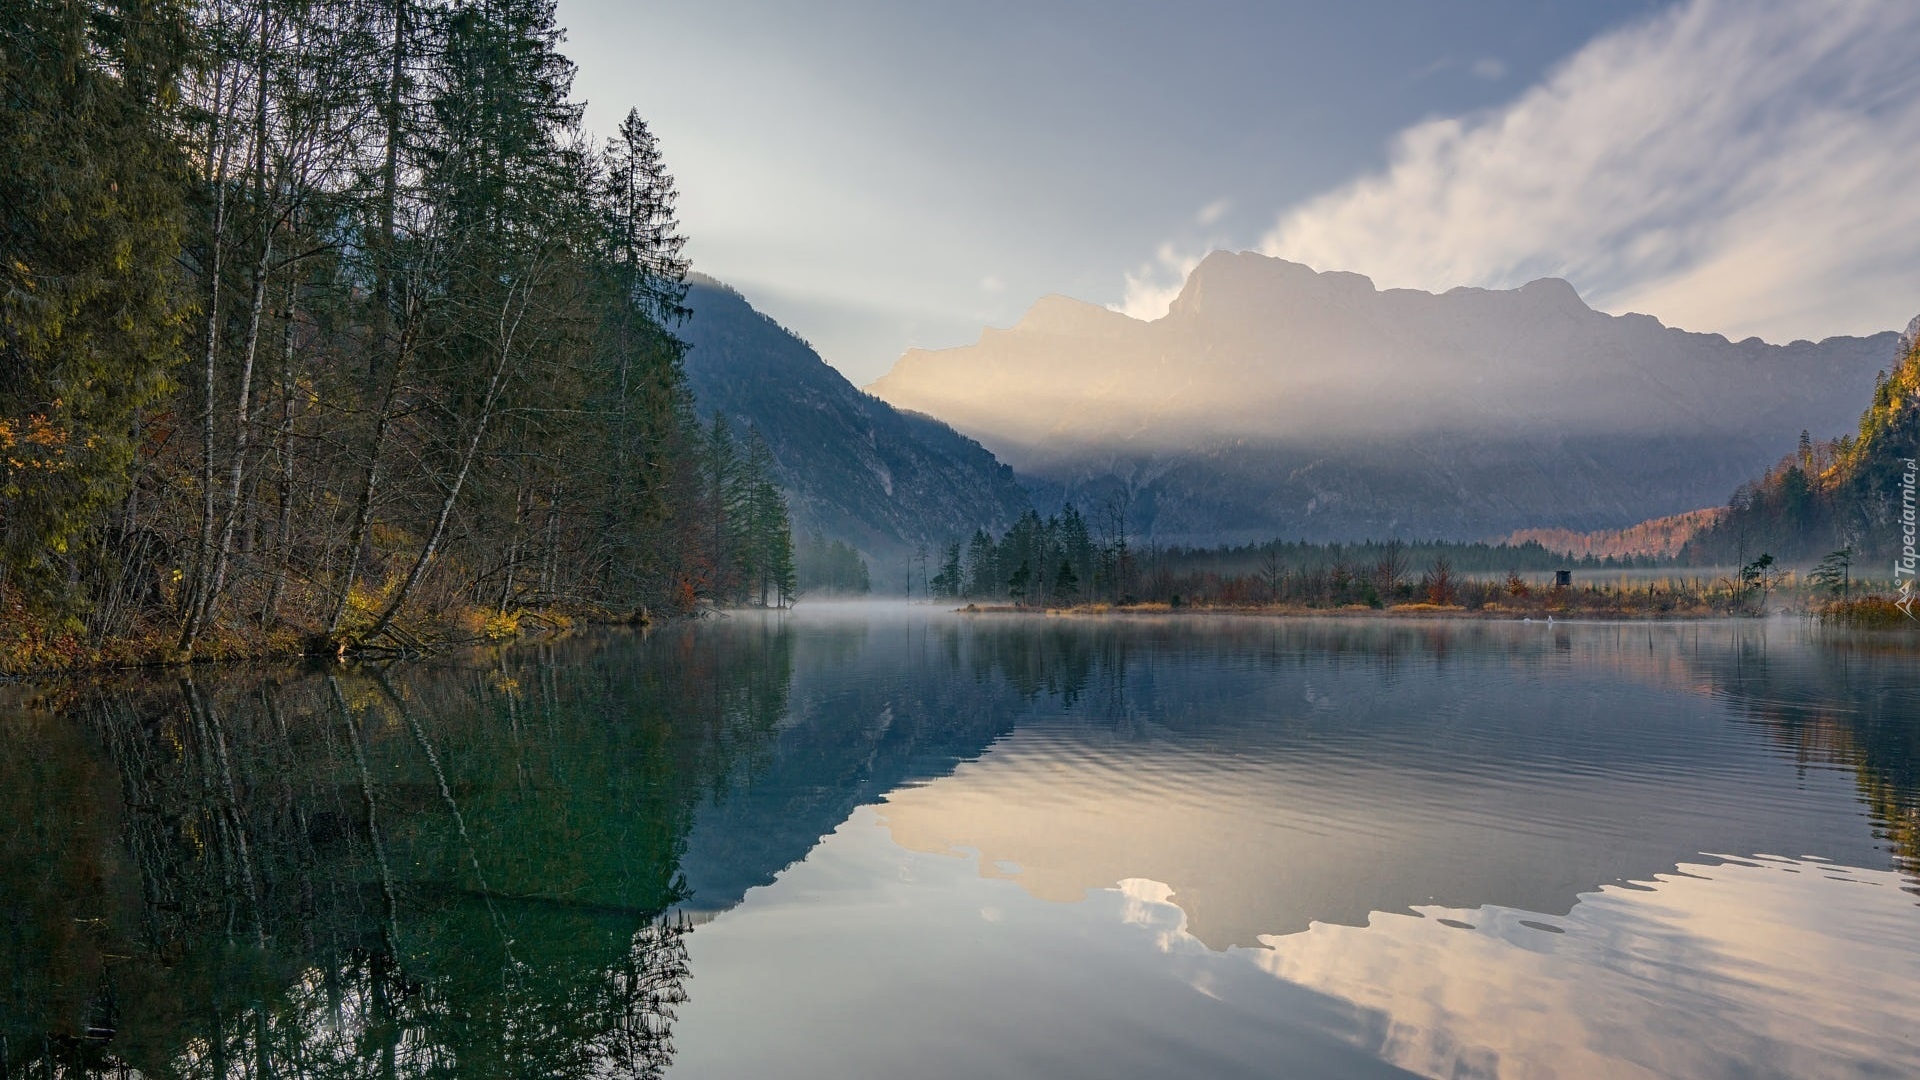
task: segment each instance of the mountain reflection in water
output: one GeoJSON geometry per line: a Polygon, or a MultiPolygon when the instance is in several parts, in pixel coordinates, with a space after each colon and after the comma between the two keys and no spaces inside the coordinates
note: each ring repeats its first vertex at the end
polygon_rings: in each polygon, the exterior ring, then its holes
{"type": "Polygon", "coordinates": [[[1877,638],[1825,635],[1793,623],[1562,626],[1238,619],[1091,620],[952,616],[920,609],[822,606],[812,612],[581,637],[390,669],[197,670],[192,677],[14,689],[0,714],[0,963],[4,1075],[648,1076],[673,1075],[1271,1075],[1847,1075],[1920,1072],[1920,909],[1915,908],[1920,656],[1877,638]]]}

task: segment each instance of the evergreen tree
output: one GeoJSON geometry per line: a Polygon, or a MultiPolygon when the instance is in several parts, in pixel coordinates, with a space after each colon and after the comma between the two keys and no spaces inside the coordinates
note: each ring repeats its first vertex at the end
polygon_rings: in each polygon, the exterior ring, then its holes
{"type": "Polygon", "coordinates": [[[629,111],[617,137],[608,141],[606,155],[607,190],[614,230],[615,253],[635,306],[658,324],[673,325],[687,316],[685,277],[690,264],[680,254],[685,242],[674,219],[675,189],[673,178],[666,170],[655,138],[636,109],[629,111]]]}
{"type": "MultiPolygon", "coordinates": [[[[166,0],[139,0],[86,4],[53,0],[8,0],[0,27],[0,311],[0,586],[11,583],[42,611],[81,602],[70,588],[98,547],[104,516],[127,494],[140,434],[140,416],[171,389],[188,309],[175,269],[183,238],[186,162],[169,130],[178,100],[177,73],[196,56],[184,5],[166,0]]],[[[123,504],[116,533],[129,537],[144,525],[139,506],[123,504]]]]}
{"type": "Polygon", "coordinates": [[[845,595],[866,595],[871,589],[870,575],[865,562],[856,549],[840,540],[828,540],[817,532],[810,534],[799,546],[796,561],[796,590],[801,593],[820,592],[845,595]]]}
{"type": "Polygon", "coordinates": [[[1054,597],[1061,602],[1072,602],[1078,596],[1078,576],[1073,568],[1071,560],[1063,558],[1061,562],[1054,581],[1054,597]]]}
{"type": "Polygon", "coordinates": [[[941,569],[931,580],[930,592],[934,598],[955,598],[961,595],[963,583],[962,576],[961,545],[956,541],[948,544],[943,551],[941,569]]]}
{"type": "Polygon", "coordinates": [[[418,620],[441,624],[477,607],[501,617],[528,605],[616,615],[742,598],[741,554],[755,552],[759,587],[786,603],[798,585],[783,501],[768,474],[747,485],[731,437],[716,446],[693,415],[672,326],[683,314],[685,263],[673,213],[674,187],[656,140],[635,113],[601,152],[583,133],[551,0],[9,0],[0,39],[0,594],[43,615],[85,611],[94,637],[135,636],[191,654],[210,633],[229,651],[302,639],[319,648],[412,648],[418,620]]]}
{"type": "Polygon", "coordinates": [[[785,499],[774,481],[774,460],[771,450],[757,429],[749,429],[746,452],[742,460],[741,474],[744,508],[741,542],[749,600],[763,607],[775,603],[785,604],[797,586],[793,562],[790,524],[785,499]]]}
{"type": "Polygon", "coordinates": [[[739,550],[735,541],[739,528],[738,515],[741,489],[738,453],[725,415],[717,411],[706,432],[702,455],[704,467],[703,479],[707,542],[706,558],[708,595],[718,601],[732,601],[741,576],[738,571],[739,550]]]}
{"type": "Polygon", "coordinates": [[[1000,576],[998,570],[995,545],[990,535],[983,529],[978,529],[969,542],[967,552],[967,580],[963,591],[964,595],[984,597],[998,596],[1002,592],[1000,576]]]}

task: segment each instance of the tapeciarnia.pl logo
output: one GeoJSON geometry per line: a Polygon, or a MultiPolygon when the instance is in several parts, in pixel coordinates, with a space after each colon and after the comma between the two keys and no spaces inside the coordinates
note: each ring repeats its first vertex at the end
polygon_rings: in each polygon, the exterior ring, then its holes
{"type": "Polygon", "coordinates": [[[1915,459],[1906,459],[1902,479],[1901,522],[1902,540],[1901,556],[1895,562],[1895,578],[1898,583],[1899,598],[1895,605],[1911,618],[1920,619],[1912,608],[1920,596],[1914,592],[1916,569],[1916,473],[1920,472],[1915,459]]]}

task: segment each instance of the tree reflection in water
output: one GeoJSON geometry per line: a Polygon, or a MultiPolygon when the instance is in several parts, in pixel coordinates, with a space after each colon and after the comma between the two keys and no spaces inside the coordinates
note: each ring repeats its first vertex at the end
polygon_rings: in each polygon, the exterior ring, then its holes
{"type": "Polygon", "coordinates": [[[1895,866],[1911,883],[1907,890],[1920,896],[1920,725],[1914,724],[1916,691],[1909,672],[1915,655],[1906,635],[1844,630],[1824,633],[1816,650],[1768,652],[1762,638],[1751,638],[1695,662],[1700,670],[1743,714],[1804,764],[1838,765],[1851,771],[1879,838],[1891,847],[1895,866]]]}
{"type": "MultiPolygon", "coordinates": [[[[775,618],[579,638],[404,667],[244,670],[33,691],[36,700],[0,700],[0,1077],[113,1075],[165,1077],[659,1075],[671,1060],[674,1011],[690,987],[683,911],[720,912],[803,858],[857,806],[933,785],[1027,724],[1027,742],[945,794],[987,791],[924,849],[979,848],[995,820],[1029,840],[1037,817],[1020,795],[1028,778],[1058,806],[1090,808],[1086,838],[1056,830],[1028,858],[1007,854],[1031,889],[1052,871],[1071,897],[1142,874],[1183,889],[1197,939],[1226,945],[1316,923],[1356,925],[1422,901],[1565,914],[1596,886],[1663,874],[1698,851],[1750,851],[1824,827],[1747,783],[1788,751],[1798,762],[1846,766],[1900,871],[1920,881],[1920,744],[1912,718],[1911,653],[1883,638],[1763,624],[1557,627],[1369,621],[838,617],[824,612],[803,632],[775,618]],[[1154,810],[1123,836],[1100,810],[1113,790],[1154,810]],[[1722,738],[1729,714],[1770,745],[1722,738]],[[1287,806],[1321,832],[1287,827],[1287,806]],[[1502,817],[1484,829],[1491,791],[1502,817]]],[[[896,838],[915,821],[904,795],[888,808],[896,838]]]]}
{"type": "Polygon", "coordinates": [[[678,865],[695,807],[767,743],[786,707],[792,652],[787,630],[771,623],[718,635],[677,628],[637,643],[624,636],[577,639],[414,668],[256,671],[50,690],[0,711],[0,904],[11,919],[0,932],[0,1076],[311,1077],[658,1076],[671,1060],[674,1007],[687,999],[686,921],[670,912],[686,893],[678,865]]]}

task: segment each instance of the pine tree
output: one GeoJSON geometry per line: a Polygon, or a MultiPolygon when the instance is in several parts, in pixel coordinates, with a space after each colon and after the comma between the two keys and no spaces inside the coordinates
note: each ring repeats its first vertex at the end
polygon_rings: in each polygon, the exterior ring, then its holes
{"type": "Polygon", "coordinates": [[[737,520],[740,486],[738,453],[725,414],[716,412],[704,436],[702,451],[703,469],[703,511],[705,516],[707,593],[715,602],[724,603],[734,599],[739,580],[737,565],[739,554],[735,540],[740,526],[737,520]]]}
{"type": "Polygon", "coordinates": [[[967,547],[967,579],[963,591],[964,595],[983,597],[998,596],[1001,591],[1001,583],[998,571],[995,545],[990,535],[982,528],[976,530],[967,547]]]}
{"type": "Polygon", "coordinates": [[[1056,599],[1065,602],[1070,602],[1078,596],[1078,577],[1069,559],[1062,558],[1055,578],[1053,591],[1056,599]]]}
{"type": "Polygon", "coordinates": [[[286,644],[288,631],[327,649],[412,640],[409,620],[441,621],[468,607],[565,606],[589,615],[691,607],[697,593],[738,598],[744,530],[757,523],[760,578],[785,601],[796,584],[778,489],[724,476],[710,499],[703,450],[670,324],[681,315],[686,265],[673,216],[674,186],[653,136],[635,113],[602,153],[583,133],[551,0],[95,0],[0,0],[0,257],[0,589],[46,613],[90,611],[94,631],[176,642],[190,654],[204,634],[286,644]]]}
{"type": "Polygon", "coordinates": [[[933,577],[930,592],[935,598],[958,598],[963,588],[961,557],[961,545],[957,540],[948,544],[943,550],[941,568],[939,572],[933,577]]]}
{"type": "MultiPolygon", "coordinates": [[[[70,587],[112,508],[129,489],[142,411],[171,389],[170,376],[178,365],[187,306],[175,265],[183,237],[186,162],[168,131],[177,99],[176,75],[195,53],[184,5],[164,0],[80,4],[51,0],[9,0],[0,32],[0,325],[0,584],[13,584],[36,607],[49,610],[83,601],[70,587]]],[[[123,538],[140,527],[137,507],[123,506],[117,531],[123,538]]]]}
{"type": "Polygon", "coordinates": [[[684,304],[689,263],[681,254],[685,241],[679,234],[673,210],[677,194],[672,176],[666,170],[654,136],[636,109],[629,111],[616,138],[608,140],[606,155],[607,191],[614,232],[615,253],[635,307],[657,323],[672,326],[690,314],[684,304]]]}

